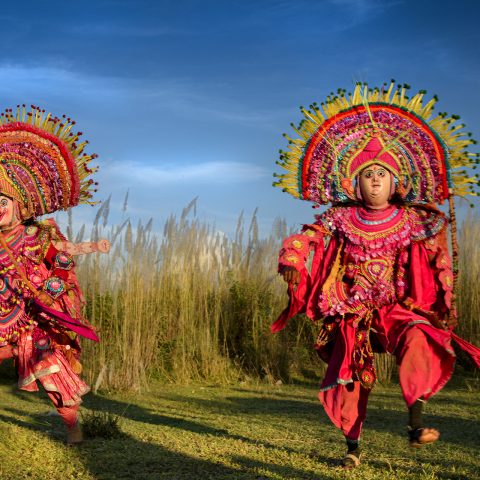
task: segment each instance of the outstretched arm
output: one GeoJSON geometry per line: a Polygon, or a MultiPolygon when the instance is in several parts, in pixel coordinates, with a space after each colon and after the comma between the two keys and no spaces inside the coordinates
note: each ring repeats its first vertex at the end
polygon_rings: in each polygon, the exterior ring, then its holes
{"type": "Polygon", "coordinates": [[[57,250],[65,252],[71,255],[77,255],[88,254],[97,252],[104,253],[108,253],[110,249],[110,242],[105,239],[101,239],[96,242],[84,242],[76,243],[65,241],[53,241],[54,245],[57,250]]]}

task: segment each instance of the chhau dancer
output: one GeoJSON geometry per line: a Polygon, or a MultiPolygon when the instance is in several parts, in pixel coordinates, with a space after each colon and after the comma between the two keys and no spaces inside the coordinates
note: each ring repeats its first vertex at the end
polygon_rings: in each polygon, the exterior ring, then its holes
{"type": "Polygon", "coordinates": [[[309,318],[322,324],[315,347],[328,365],[319,396],[329,418],[345,434],[348,450],[342,462],[347,469],[360,464],[360,436],[369,394],[377,379],[373,351],[387,352],[395,356],[398,364],[401,389],[409,411],[408,437],[412,447],[434,442],[439,438],[439,430],[425,427],[422,422],[422,405],[443,387],[452,375],[455,357],[451,344],[453,338],[470,355],[480,368],[480,349],[457,337],[452,331],[457,321],[454,293],[457,253],[453,195],[476,194],[477,179],[468,177],[464,168],[476,165],[478,156],[467,151],[473,140],[462,132],[463,125],[455,125],[456,117],[432,113],[436,98],[424,103],[424,90],[408,99],[406,86],[396,88],[394,82],[388,87],[372,89],[358,83],[352,95],[340,90],[319,107],[315,104],[302,111],[305,118],[295,130],[300,138],[290,140],[289,152],[281,152],[281,166],[289,172],[278,176],[279,181],[275,184],[294,196],[321,205],[332,204],[313,224],[304,226],[302,232],[287,239],[280,253],[279,271],[289,284],[290,304],[271,328],[275,332],[281,330],[292,316],[305,312],[309,318]],[[447,244],[448,219],[434,205],[449,199],[453,244],[453,268],[447,244]],[[312,267],[306,262],[313,249],[312,267]]]}
{"type": "Polygon", "coordinates": [[[53,117],[35,107],[28,111],[24,107],[18,107],[16,114],[8,110],[0,116],[0,361],[14,357],[17,369],[20,389],[28,391],[38,391],[37,381],[42,385],[67,427],[67,444],[78,443],[83,439],[78,419],[78,409],[82,397],[89,389],[79,376],[81,372],[79,335],[98,341],[97,335],[82,316],[81,310],[83,299],[74,271],[74,255],[96,252],[108,253],[110,246],[107,240],[74,244],[64,237],[53,220],[35,221],[36,217],[72,207],[80,203],[92,203],[93,180],[87,178],[97,169],[88,168],[89,162],[96,156],[83,153],[85,144],[71,130],[74,123],[70,119],[53,117]]]}

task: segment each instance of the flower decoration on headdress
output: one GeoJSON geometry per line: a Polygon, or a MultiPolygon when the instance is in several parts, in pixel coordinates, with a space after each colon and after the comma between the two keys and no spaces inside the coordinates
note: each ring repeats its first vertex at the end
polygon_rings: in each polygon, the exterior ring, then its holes
{"type": "Polygon", "coordinates": [[[0,115],[0,193],[19,201],[22,210],[21,215],[23,219],[34,217],[61,210],[83,203],[93,204],[92,195],[95,183],[88,177],[98,169],[90,168],[89,164],[97,155],[88,155],[83,151],[88,141],[80,141],[81,132],[75,134],[71,131],[75,122],[64,116],[59,119],[33,105],[28,112],[24,105],[17,107],[16,114],[10,108],[0,115]]]}
{"type": "Polygon", "coordinates": [[[468,175],[466,168],[473,167],[478,161],[478,154],[469,152],[468,148],[475,143],[470,134],[463,131],[464,125],[456,123],[458,116],[450,116],[445,113],[433,114],[436,96],[424,104],[425,91],[421,91],[411,98],[407,96],[408,85],[396,86],[392,80],[391,86],[371,89],[366,84],[358,83],[351,95],[340,89],[337,95],[331,94],[321,106],[314,104],[308,109],[301,107],[304,118],[298,127],[292,126],[300,138],[293,139],[285,135],[289,142],[289,151],[281,151],[279,164],[288,172],[275,176],[279,179],[274,185],[298,198],[312,201],[318,204],[339,203],[355,200],[355,184],[358,174],[368,165],[381,164],[396,177],[397,191],[406,203],[441,203],[452,194],[463,196],[468,194],[476,195],[477,177],[468,175]]]}

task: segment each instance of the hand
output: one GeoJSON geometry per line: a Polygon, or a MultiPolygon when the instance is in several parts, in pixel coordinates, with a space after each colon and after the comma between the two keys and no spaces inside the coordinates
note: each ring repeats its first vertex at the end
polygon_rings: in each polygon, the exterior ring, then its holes
{"type": "Polygon", "coordinates": [[[434,327],[438,328],[442,330],[446,330],[448,329],[447,325],[448,325],[444,318],[440,316],[434,312],[428,311],[430,312],[422,312],[422,315],[424,315],[434,327]]]}
{"type": "Polygon", "coordinates": [[[45,305],[50,307],[51,306],[53,305],[54,301],[54,299],[47,293],[43,291],[38,291],[36,295],[37,299],[45,305]]]}
{"type": "Polygon", "coordinates": [[[290,284],[297,285],[300,283],[301,276],[299,271],[292,267],[288,266],[284,267],[281,273],[283,277],[284,281],[285,281],[290,284]]]}
{"type": "Polygon", "coordinates": [[[97,241],[96,245],[99,252],[104,253],[108,253],[110,249],[111,245],[109,241],[106,239],[101,239],[97,241]]]}
{"type": "Polygon", "coordinates": [[[454,330],[458,325],[458,321],[456,309],[452,309],[446,319],[446,323],[448,327],[449,330],[454,330]]]}

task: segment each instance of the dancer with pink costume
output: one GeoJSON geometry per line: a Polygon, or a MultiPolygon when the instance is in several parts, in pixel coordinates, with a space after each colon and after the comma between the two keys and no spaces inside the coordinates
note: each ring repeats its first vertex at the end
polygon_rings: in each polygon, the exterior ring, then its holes
{"type": "Polygon", "coordinates": [[[82,316],[83,299],[75,274],[73,256],[97,252],[107,253],[110,248],[109,242],[103,239],[95,242],[70,243],[62,234],[53,219],[37,221],[36,217],[83,203],[91,203],[93,181],[86,178],[95,171],[87,166],[94,156],[82,153],[86,142],[79,143],[79,135],[71,132],[74,121],[52,117],[34,107],[28,113],[24,107],[18,107],[16,114],[9,110],[0,116],[0,361],[13,357],[17,368],[19,389],[30,391],[38,391],[37,381],[42,385],[67,427],[67,444],[81,443],[82,435],[78,419],[78,409],[82,397],[89,389],[79,376],[81,372],[79,335],[98,342],[95,332],[82,316]]]}
{"type": "Polygon", "coordinates": [[[423,91],[411,98],[406,97],[406,87],[396,89],[393,84],[372,90],[358,83],[352,95],[339,90],[338,96],[329,97],[321,110],[314,104],[310,110],[301,109],[305,118],[296,130],[301,138],[290,141],[290,150],[281,154],[281,164],[288,172],[275,184],[296,197],[322,204],[334,204],[309,225],[305,225],[301,233],[286,239],[280,252],[279,271],[289,285],[290,303],[272,327],[273,333],[283,329],[290,318],[303,312],[312,320],[322,322],[315,347],[328,366],[318,395],[330,419],[345,435],[348,450],[343,460],[346,469],[360,465],[360,437],[369,395],[377,379],[373,351],[386,352],[395,355],[399,368],[399,380],[409,412],[409,442],[416,447],[438,440],[440,433],[436,429],[423,427],[422,405],[444,386],[452,375],[455,359],[452,340],[468,353],[480,369],[480,350],[452,333],[457,321],[454,294],[457,252],[453,195],[475,194],[476,179],[467,177],[464,168],[477,163],[478,156],[466,150],[474,142],[460,131],[463,126],[451,126],[455,119],[444,114],[432,117],[435,98],[423,105],[423,91]],[[435,205],[449,198],[453,245],[453,270],[447,243],[448,219],[435,205]],[[311,251],[313,255],[311,266],[307,267],[311,251]]]}

